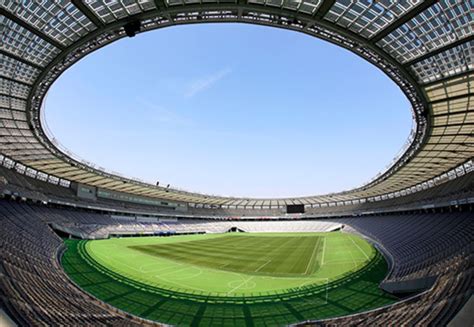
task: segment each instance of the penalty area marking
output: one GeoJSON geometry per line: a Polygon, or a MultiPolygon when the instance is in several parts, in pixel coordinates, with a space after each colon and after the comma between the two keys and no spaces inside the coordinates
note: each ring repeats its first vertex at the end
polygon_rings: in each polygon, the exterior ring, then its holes
{"type": "MultiPolygon", "coordinates": [[[[229,265],[230,263],[231,265],[230,261],[229,263],[224,264],[220,266],[219,267],[219,268],[223,268],[229,265]]],[[[235,259],[234,256],[233,259],[235,259]]]]}
{"type": "Polygon", "coordinates": [[[363,249],[355,242],[354,241],[350,235],[349,237],[350,239],[355,246],[363,253],[367,260],[369,260],[369,258],[363,249]]]}
{"type": "Polygon", "coordinates": [[[304,274],[306,275],[308,272],[308,270],[311,266],[314,259],[314,255],[316,251],[316,250],[318,247],[319,243],[314,246],[310,260],[311,261],[309,261],[304,274]]]}
{"type": "Polygon", "coordinates": [[[272,262],[272,260],[269,260],[263,264],[254,271],[255,272],[257,272],[261,269],[268,264],[272,262]]]}
{"type": "Polygon", "coordinates": [[[253,276],[249,277],[248,279],[244,279],[243,282],[238,285],[229,291],[228,290],[227,295],[231,294],[232,293],[236,290],[238,289],[247,283],[252,279],[255,277],[253,276]]]}
{"type": "Polygon", "coordinates": [[[324,237],[323,242],[323,248],[321,262],[321,266],[325,265],[324,264],[325,249],[326,245],[326,237],[324,237]]]}

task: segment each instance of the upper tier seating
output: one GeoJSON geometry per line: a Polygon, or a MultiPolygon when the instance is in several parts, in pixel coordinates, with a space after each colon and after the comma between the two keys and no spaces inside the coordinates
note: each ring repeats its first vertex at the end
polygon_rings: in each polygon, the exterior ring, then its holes
{"type": "MultiPolygon", "coordinates": [[[[45,182],[17,173],[13,170],[0,166],[0,176],[7,180],[7,184],[0,183],[0,192],[15,193],[27,198],[44,201],[66,202],[74,205],[87,207],[92,205],[96,207],[111,210],[126,210],[138,213],[158,213],[180,215],[188,215],[212,217],[262,217],[285,216],[284,208],[251,209],[223,208],[188,208],[188,211],[182,212],[167,208],[101,198],[94,200],[86,200],[78,198],[73,190],[45,182]]],[[[306,208],[306,216],[331,215],[349,215],[355,212],[362,212],[384,210],[398,210],[403,207],[407,210],[442,204],[447,205],[454,200],[465,200],[474,197],[474,171],[460,177],[425,190],[404,196],[387,200],[350,205],[346,205],[306,208]]]]}

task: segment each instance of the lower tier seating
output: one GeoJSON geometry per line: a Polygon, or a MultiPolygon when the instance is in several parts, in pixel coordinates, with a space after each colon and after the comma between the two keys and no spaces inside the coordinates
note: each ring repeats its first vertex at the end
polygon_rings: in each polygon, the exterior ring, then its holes
{"type": "Polygon", "coordinates": [[[392,280],[404,280],[435,275],[436,281],[431,289],[390,306],[351,316],[305,323],[324,326],[335,325],[445,325],[456,313],[472,294],[474,269],[473,243],[474,219],[471,212],[462,212],[377,216],[305,221],[269,221],[245,222],[240,221],[182,220],[150,224],[143,222],[119,220],[107,215],[70,210],[49,208],[44,206],[0,200],[0,303],[20,325],[64,325],[117,326],[152,325],[153,323],[123,313],[93,298],[74,286],[63,273],[58,261],[58,255],[64,247],[62,241],[49,226],[50,222],[91,231],[102,230],[115,231],[121,226],[148,229],[159,228],[189,232],[203,231],[222,232],[233,226],[246,231],[325,231],[344,224],[344,231],[362,234],[380,244],[392,260],[393,268],[388,278],[392,280]]]}

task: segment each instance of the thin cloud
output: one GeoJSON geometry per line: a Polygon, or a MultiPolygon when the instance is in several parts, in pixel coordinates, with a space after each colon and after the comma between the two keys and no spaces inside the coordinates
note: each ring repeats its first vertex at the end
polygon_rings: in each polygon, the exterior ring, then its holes
{"type": "Polygon", "coordinates": [[[156,122],[163,123],[170,123],[182,125],[191,125],[194,123],[190,120],[175,112],[165,108],[164,107],[151,102],[144,98],[137,98],[138,102],[143,105],[138,107],[146,111],[148,117],[156,122]]]}
{"type": "Polygon", "coordinates": [[[221,70],[202,79],[196,81],[192,84],[191,85],[185,93],[185,97],[192,97],[201,92],[209,88],[213,85],[221,80],[232,71],[230,68],[224,68],[226,69],[221,69],[221,70]]]}

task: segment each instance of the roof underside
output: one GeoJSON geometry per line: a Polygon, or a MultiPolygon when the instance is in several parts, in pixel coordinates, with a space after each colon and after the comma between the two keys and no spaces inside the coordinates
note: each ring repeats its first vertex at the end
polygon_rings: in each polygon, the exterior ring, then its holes
{"type": "Polygon", "coordinates": [[[194,0],[78,1],[34,1],[26,2],[5,0],[0,3],[0,152],[20,165],[58,178],[117,191],[169,200],[200,204],[248,207],[279,206],[290,204],[352,203],[365,199],[395,196],[420,189],[430,180],[447,172],[470,160],[474,153],[474,74],[473,69],[474,47],[474,1],[407,1],[291,0],[243,0],[211,2],[194,0]],[[407,149],[388,170],[363,187],[350,191],[328,195],[281,199],[255,199],[233,198],[199,194],[155,186],[109,173],[88,163],[80,162],[64,151],[59,150],[56,142],[47,137],[41,123],[41,107],[46,92],[57,77],[74,62],[91,52],[125,36],[124,25],[132,21],[141,21],[141,32],[178,24],[205,22],[245,22],[291,29],[321,38],[344,47],[379,67],[401,88],[411,103],[416,126],[407,149]]]}

